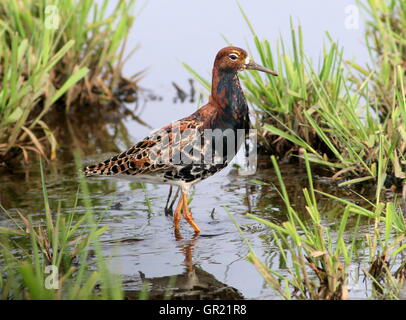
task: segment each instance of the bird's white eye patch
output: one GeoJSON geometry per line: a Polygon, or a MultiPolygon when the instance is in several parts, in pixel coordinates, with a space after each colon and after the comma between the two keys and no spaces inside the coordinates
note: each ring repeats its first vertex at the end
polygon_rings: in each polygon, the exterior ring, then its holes
{"type": "Polygon", "coordinates": [[[230,55],[229,53],[229,58],[232,60],[236,60],[238,57],[239,56],[235,53],[231,53],[230,55]]]}
{"type": "Polygon", "coordinates": [[[249,56],[247,56],[245,60],[245,64],[248,65],[249,64],[251,60],[249,56]]]}

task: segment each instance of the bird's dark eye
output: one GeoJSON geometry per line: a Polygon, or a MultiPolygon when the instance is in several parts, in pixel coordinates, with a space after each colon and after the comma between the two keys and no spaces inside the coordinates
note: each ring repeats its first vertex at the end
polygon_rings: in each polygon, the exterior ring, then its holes
{"type": "Polygon", "coordinates": [[[238,55],[233,53],[229,55],[229,58],[232,60],[236,60],[238,57],[238,55]]]}

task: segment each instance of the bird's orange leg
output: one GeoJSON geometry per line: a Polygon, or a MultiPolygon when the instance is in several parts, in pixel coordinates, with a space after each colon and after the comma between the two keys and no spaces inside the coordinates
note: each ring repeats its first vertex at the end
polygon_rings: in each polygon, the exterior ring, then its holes
{"type": "Polygon", "coordinates": [[[188,207],[187,194],[182,192],[182,194],[181,198],[183,202],[183,213],[185,218],[191,226],[192,226],[196,233],[200,233],[200,229],[194,221],[191,213],[188,207]]]}
{"type": "Polygon", "coordinates": [[[174,224],[175,232],[178,232],[179,230],[179,220],[180,222],[182,215],[181,217],[181,213],[183,206],[183,201],[184,201],[183,197],[180,197],[179,201],[177,205],[176,210],[174,214],[174,224]]]}

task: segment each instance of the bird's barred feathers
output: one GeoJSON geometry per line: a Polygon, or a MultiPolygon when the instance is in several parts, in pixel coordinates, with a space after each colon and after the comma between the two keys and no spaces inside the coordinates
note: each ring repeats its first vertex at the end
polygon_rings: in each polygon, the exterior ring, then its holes
{"type": "Polygon", "coordinates": [[[198,130],[199,124],[195,121],[184,119],[157,131],[129,149],[117,155],[95,165],[87,166],[84,170],[85,176],[103,176],[126,175],[133,175],[154,174],[158,171],[163,171],[174,167],[172,160],[173,153],[181,151],[187,144],[192,144],[198,135],[185,135],[180,138],[175,137],[177,129],[181,134],[189,129],[198,130]]]}

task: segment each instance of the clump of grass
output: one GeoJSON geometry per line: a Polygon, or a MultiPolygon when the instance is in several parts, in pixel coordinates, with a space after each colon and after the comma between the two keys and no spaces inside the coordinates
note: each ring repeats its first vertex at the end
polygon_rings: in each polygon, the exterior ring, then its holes
{"type": "Polygon", "coordinates": [[[79,1],[75,0],[30,1],[4,1],[0,4],[0,163],[7,164],[21,151],[27,161],[29,152],[35,151],[45,158],[55,158],[57,142],[43,118],[52,110],[61,109],[67,113],[89,106],[95,109],[107,104],[117,102],[136,92],[136,75],[130,79],[123,78],[121,71],[124,61],[123,56],[125,41],[134,19],[131,13],[135,0],[118,1],[110,15],[105,14],[110,0],[104,0],[99,4],[92,0],[79,1]],[[51,146],[48,153],[44,142],[51,146]]]}
{"type": "MultiPolygon", "coordinates": [[[[332,171],[332,179],[343,180],[342,185],[371,181],[401,186],[406,177],[405,170],[406,160],[404,156],[406,145],[405,53],[404,33],[406,20],[404,4],[396,1],[369,0],[363,7],[372,16],[366,38],[372,60],[376,61],[374,68],[364,68],[353,61],[343,60],[343,52],[327,33],[328,40],[317,65],[306,55],[300,26],[296,28],[291,24],[291,42],[289,48],[281,38],[274,47],[266,40],[260,40],[242,9],[240,9],[252,33],[255,49],[263,65],[278,72],[280,77],[265,76],[255,71],[241,75],[248,99],[252,104],[257,117],[255,125],[259,133],[258,140],[260,153],[272,154],[281,159],[297,160],[307,150],[311,161],[325,166],[332,171]],[[384,171],[378,173],[378,167],[384,171]]],[[[189,66],[185,65],[204,86],[208,87],[209,83],[193,71],[189,66]]]]}
{"type": "Polygon", "coordinates": [[[393,112],[393,89],[396,85],[397,81],[396,76],[398,72],[398,66],[403,72],[403,76],[406,69],[406,3],[403,1],[386,1],[368,0],[366,3],[358,1],[358,5],[368,17],[365,35],[365,40],[371,60],[374,62],[374,66],[370,67],[364,68],[354,63],[353,66],[359,73],[358,78],[365,79],[369,77],[372,90],[375,96],[365,97],[372,103],[378,105],[378,115],[382,122],[393,112]]]}
{"type": "Polygon", "coordinates": [[[106,230],[107,226],[100,226],[100,222],[96,219],[90,201],[87,185],[83,177],[80,177],[80,186],[73,211],[66,214],[61,211],[61,202],[56,212],[52,212],[49,203],[44,174],[41,166],[42,190],[44,199],[45,215],[45,226],[39,225],[30,216],[26,217],[19,213],[20,222],[10,216],[2,206],[1,208],[14,222],[17,228],[5,227],[0,227],[0,268],[1,272],[0,283],[0,298],[6,299],[123,299],[121,280],[107,269],[107,261],[102,251],[99,238],[106,230]],[[80,216],[77,207],[79,196],[83,198],[85,210],[80,216]],[[24,241],[29,241],[29,245],[20,245],[24,241]]]}
{"type": "MultiPolygon", "coordinates": [[[[347,184],[371,180],[377,181],[380,174],[377,170],[378,166],[386,173],[398,179],[405,179],[404,169],[405,132],[405,93],[404,70],[401,63],[403,45],[399,26],[386,15],[372,27],[377,41],[376,45],[370,48],[380,52],[379,41],[385,41],[383,56],[379,58],[379,70],[365,70],[353,62],[342,60],[343,53],[333,41],[321,57],[320,68],[316,69],[304,53],[300,26],[297,32],[292,27],[292,52],[289,56],[285,51],[283,41],[277,48],[277,54],[273,53],[268,42],[259,40],[251,26],[256,48],[265,67],[275,68],[283,76],[278,79],[269,77],[264,79],[254,72],[243,80],[250,99],[260,114],[260,123],[264,123],[262,134],[268,142],[268,151],[281,157],[292,150],[298,155],[303,148],[311,153],[310,159],[320,164],[326,165],[335,172],[333,178],[338,179],[348,177],[355,178],[347,184]],[[285,145],[288,141],[288,148],[274,148],[279,145],[285,145]],[[362,76],[354,76],[358,71],[362,76]],[[346,66],[349,72],[343,72],[346,66]],[[274,54],[278,58],[274,62],[274,54]]],[[[379,16],[377,10],[384,6],[381,1],[369,1],[374,18],[379,16]]],[[[391,12],[397,8],[402,12],[400,6],[393,3],[384,10],[391,12]]],[[[399,17],[400,24],[404,24],[404,16],[399,17]]]]}
{"type": "Polygon", "coordinates": [[[297,213],[302,208],[294,208],[291,204],[275,157],[271,157],[278,178],[280,195],[285,203],[287,214],[287,221],[279,224],[251,215],[249,217],[263,224],[271,230],[273,238],[280,252],[280,261],[285,267],[285,273],[277,272],[271,267],[266,266],[255,254],[251,246],[248,259],[257,269],[271,287],[285,299],[347,299],[351,297],[351,289],[348,284],[351,275],[350,266],[357,262],[360,243],[369,254],[369,262],[363,264],[363,272],[373,285],[371,296],[375,298],[392,299],[397,299],[405,280],[404,274],[405,262],[402,258],[402,253],[406,248],[404,241],[406,234],[406,225],[402,212],[395,204],[378,201],[372,205],[371,211],[353,203],[319,191],[314,188],[308,156],[305,151],[304,155],[308,177],[308,187],[303,189],[303,195],[306,202],[305,209],[309,215],[306,220],[297,213]],[[336,227],[323,225],[322,215],[317,202],[317,194],[329,197],[346,206],[336,227]],[[355,221],[355,226],[349,226],[349,220],[355,221]]]}
{"type": "MultiPolygon", "coordinates": [[[[343,75],[342,60],[343,50],[328,36],[330,45],[325,47],[319,60],[319,65],[317,70],[305,53],[302,30],[300,26],[295,28],[291,20],[291,51],[287,48],[284,39],[280,39],[276,45],[276,53],[272,49],[268,40],[260,40],[244,11],[240,6],[241,12],[252,34],[256,50],[260,57],[262,64],[274,70],[278,70],[279,77],[266,76],[265,81],[260,73],[255,71],[241,75],[249,99],[256,108],[257,120],[257,126],[261,131],[259,139],[264,152],[277,155],[281,158],[299,154],[299,148],[304,145],[311,146],[314,151],[318,150],[322,153],[335,154],[313,127],[312,123],[321,121],[320,116],[314,112],[321,104],[320,90],[324,89],[329,95],[331,105],[338,105],[343,89],[343,75]],[[285,137],[284,133],[294,133],[299,139],[293,142],[285,137]],[[269,125],[264,132],[261,125],[265,123],[269,125]],[[306,111],[310,113],[310,117],[306,115],[306,111]]],[[[326,106],[330,113],[332,106],[326,106]]]]}

